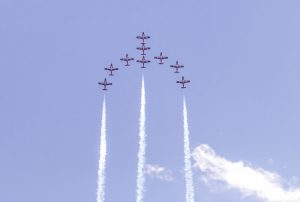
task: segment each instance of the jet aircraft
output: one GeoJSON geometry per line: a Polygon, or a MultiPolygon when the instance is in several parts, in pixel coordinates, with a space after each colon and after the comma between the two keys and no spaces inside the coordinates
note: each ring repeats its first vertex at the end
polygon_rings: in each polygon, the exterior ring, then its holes
{"type": "Polygon", "coordinates": [[[128,62],[132,60],[134,60],[134,58],[129,58],[128,54],[126,54],[125,57],[120,59],[122,61],[126,61],[126,65],[124,66],[130,66],[128,62]]]}
{"type": "Polygon", "coordinates": [[[146,63],[150,63],[150,60],[146,60],[144,56],[143,56],[141,60],[137,60],[137,62],[144,64],[143,65],[141,68],[146,68],[144,65],[146,63]]]}
{"type": "Polygon", "coordinates": [[[164,59],[168,59],[168,57],[167,56],[163,56],[162,53],[163,52],[160,52],[160,56],[155,56],[154,59],[159,59],[160,60],[159,64],[165,64],[162,62],[164,59]]]}
{"type": "Polygon", "coordinates": [[[110,71],[110,72],[109,76],[113,76],[113,71],[119,70],[117,69],[119,68],[114,68],[112,63],[111,65],[110,63],[110,67],[109,68],[105,68],[105,70],[110,71]]]}
{"type": "Polygon", "coordinates": [[[184,76],[182,76],[182,80],[176,81],[176,83],[178,83],[182,84],[182,87],[180,88],[186,88],[185,84],[190,82],[190,80],[186,80],[185,81],[184,76]]]}
{"type": "Polygon", "coordinates": [[[137,47],[136,49],[138,50],[142,50],[142,54],[140,55],[146,55],[145,52],[145,50],[149,50],[150,48],[151,47],[146,47],[143,43],[141,47],[137,47]]]}
{"type": "Polygon", "coordinates": [[[98,84],[101,85],[103,85],[103,89],[101,90],[108,90],[107,87],[108,85],[112,85],[112,83],[109,83],[106,78],[105,78],[103,82],[99,82],[98,84]]]}
{"type": "Polygon", "coordinates": [[[179,73],[178,69],[181,68],[185,67],[183,66],[185,65],[180,65],[178,62],[177,60],[175,65],[170,65],[170,67],[174,68],[177,70],[173,73],[179,73]]]}
{"type": "Polygon", "coordinates": [[[137,36],[136,38],[138,39],[142,39],[142,43],[140,44],[145,44],[144,40],[147,39],[151,38],[149,37],[151,36],[146,36],[144,32],[143,31],[141,36],[137,36]]]}

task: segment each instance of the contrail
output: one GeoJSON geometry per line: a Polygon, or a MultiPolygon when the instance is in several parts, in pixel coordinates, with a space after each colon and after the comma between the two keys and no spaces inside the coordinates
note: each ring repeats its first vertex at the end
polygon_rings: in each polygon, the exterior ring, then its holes
{"type": "Polygon", "coordinates": [[[104,192],[105,184],[105,176],[106,158],[107,153],[106,138],[106,109],[105,96],[103,100],[102,119],[101,128],[100,147],[100,154],[98,172],[98,183],[97,198],[97,202],[104,202],[105,196],[105,190],[104,192]]]}
{"type": "Polygon", "coordinates": [[[183,97],[183,107],[184,135],[184,153],[185,171],[186,189],[186,202],[195,202],[194,195],[193,178],[191,164],[191,159],[190,146],[189,135],[188,122],[186,104],[185,97],[183,97]]]}
{"type": "Polygon", "coordinates": [[[145,124],[146,120],[145,113],[145,107],[146,103],[145,96],[144,77],[143,75],[142,79],[141,96],[140,116],[139,123],[139,139],[140,137],[139,144],[138,160],[137,177],[137,190],[136,202],[141,202],[143,201],[144,193],[144,187],[145,179],[144,175],[145,163],[145,157],[146,141],[145,124]]]}

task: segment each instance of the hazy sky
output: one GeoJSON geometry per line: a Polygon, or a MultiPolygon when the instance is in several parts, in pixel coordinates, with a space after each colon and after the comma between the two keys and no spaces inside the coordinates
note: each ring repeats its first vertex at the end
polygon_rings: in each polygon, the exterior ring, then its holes
{"type": "Polygon", "coordinates": [[[184,1],[164,0],[143,1],[139,0],[111,0],[107,1],[97,0],[0,0],[0,202],[96,202],[98,156],[103,93],[97,83],[108,75],[103,69],[112,63],[120,69],[113,78],[108,79],[114,83],[106,93],[107,111],[107,140],[108,144],[106,202],[130,202],[135,201],[139,105],[142,71],[145,75],[146,98],[147,168],[145,202],[183,202],[185,198],[185,185],[184,178],[182,100],[183,92],[175,82],[183,75],[192,81],[185,93],[187,103],[191,145],[192,152],[196,147],[193,161],[196,202],[253,202],[262,201],[260,194],[245,195],[246,191],[240,191],[246,181],[234,183],[222,175],[233,170],[225,169],[221,165],[233,165],[240,160],[245,163],[236,171],[254,171],[264,169],[263,173],[277,173],[285,182],[284,190],[288,190],[288,183],[299,188],[300,166],[299,160],[300,106],[300,23],[299,0],[263,0],[188,0],[184,1]],[[139,42],[135,37],[143,31],[150,35],[148,57],[152,62],[143,70],[135,63],[126,69],[119,59],[127,53],[136,58],[141,58],[136,48],[139,42]],[[170,58],[161,67],[153,59],[161,50],[170,58]],[[185,65],[182,74],[175,75],[170,67],[177,60],[185,65]],[[210,153],[206,154],[197,149],[200,145],[210,153]],[[164,173],[154,173],[159,168],[165,168],[164,173]],[[223,174],[216,172],[223,169],[223,174]]]}

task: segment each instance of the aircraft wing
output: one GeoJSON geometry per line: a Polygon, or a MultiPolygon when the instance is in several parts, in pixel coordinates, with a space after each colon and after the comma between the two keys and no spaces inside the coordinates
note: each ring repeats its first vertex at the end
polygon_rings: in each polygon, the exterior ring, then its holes
{"type": "Polygon", "coordinates": [[[151,37],[149,36],[138,36],[135,38],[140,39],[149,39],[151,37]]]}

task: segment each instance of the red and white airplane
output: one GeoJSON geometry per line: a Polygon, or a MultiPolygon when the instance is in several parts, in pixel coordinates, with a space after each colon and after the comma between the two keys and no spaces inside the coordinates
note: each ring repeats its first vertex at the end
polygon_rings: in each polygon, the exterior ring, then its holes
{"type": "Polygon", "coordinates": [[[147,39],[151,38],[149,37],[151,36],[146,36],[144,32],[143,31],[141,36],[137,36],[136,38],[138,39],[142,39],[142,43],[140,44],[145,44],[144,40],[147,39]]]}
{"type": "Polygon", "coordinates": [[[185,67],[183,66],[185,65],[180,65],[178,62],[177,60],[175,65],[170,65],[170,67],[174,68],[177,70],[173,73],[179,73],[178,69],[181,68],[185,67]]]}
{"type": "Polygon", "coordinates": [[[128,54],[126,54],[125,57],[120,59],[122,61],[126,61],[126,65],[124,66],[130,66],[128,62],[132,60],[134,60],[134,58],[129,58],[128,54]]]}
{"type": "Polygon", "coordinates": [[[178,83],[182,84],[182,87],[180,88],[186,88],[185,84],[190,82],[190,80],[186,80],[185,81],[184,76],[182,76],[182,80],[176,81],[176,83],[178,83]]]}
{"type": "Polygon", "coordinates": [[[108,82],[107,81],[106,77],[103,82],[100,82],[97,84],[102,85],[104,86],[102,90],[108,90],[106,86],[111,85],[113,84],[108,82]]]}
{"type": "Polygon", "coordinates": [[[165,64],[162,62],[164,59],[168,59],[168,57],[167,56],[163,56],[162,53],[163,52],[160,52],[160,56],[155,56],[154,59],[159,59],[160,60],[159,64],[165,64]]]}
{"type": "Polygon", "coordinates": [[[117,69],[119,68],[114,68],[112,63],[111,65],[110,63],[110,67],[109,68],[105,68],[105,70],[110,71],[110,72],[109,76],[113,76],[113,71],[119,70],[117,69]]]}
{"type": "Polygon", "coordinates": [[[136,49],[138,50],[142,50],[142,54],[140,55],[146,55],[145,52],[145,50],[149,50],[150,48],[151,47],[146,47],[143,43],[141,47],[137,47],[136,49]]]}
{"type": "Polygon", "coordinates": [[[144,56],[143,56],[141,60],[137,60],[137,62],[144,64],[143,65],[141,68],[146,68],[144,65],[146,63],[150,63],[150,60],[146,60],[144,56]]]}

